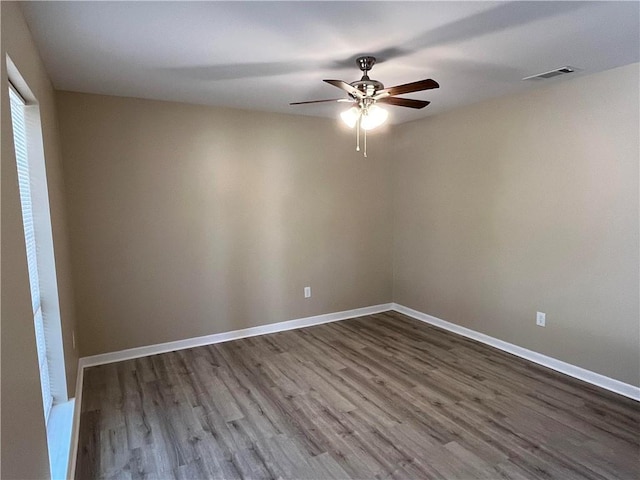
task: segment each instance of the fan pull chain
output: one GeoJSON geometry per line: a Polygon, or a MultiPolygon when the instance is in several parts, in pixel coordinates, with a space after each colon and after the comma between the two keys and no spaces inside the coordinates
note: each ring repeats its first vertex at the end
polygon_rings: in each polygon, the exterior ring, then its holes
{"type": "Polygon", "coordinates": [[[364,133],[364,156],[366,159],[367,155],[367,131],[365,128],[364,133]]]}
{"type": "Polygon", "coordinates": [[[360,118],[358,118],[356,128],[357,126],[357,140],[356,151],[360,151],[360,118]]]}

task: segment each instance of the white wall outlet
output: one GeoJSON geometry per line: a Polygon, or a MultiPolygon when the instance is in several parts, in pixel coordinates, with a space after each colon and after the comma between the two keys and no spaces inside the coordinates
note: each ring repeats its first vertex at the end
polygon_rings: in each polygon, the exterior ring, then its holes
{"type": "Polygon", "coordinates": [[[72,331],[72,345],[74,350],[76,350],[76,344],[75,331],[72,331]]]}
{"type": "Polygon", "coordinates": [[[546,323],[546,314],[542,312],[537,312],[536,319],[536,325],[544,327],[546,323]]]}
{"type": "Polygon", "coordinates": [[[304,298],[310,298],[311,296],[311,287],[307,286],[309,287],[304,287],[304,298]]]}

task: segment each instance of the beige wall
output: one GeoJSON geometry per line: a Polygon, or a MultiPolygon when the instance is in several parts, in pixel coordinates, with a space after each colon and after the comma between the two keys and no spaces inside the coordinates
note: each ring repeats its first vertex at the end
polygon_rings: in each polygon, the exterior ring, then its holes
{"type": "Polygon", "coordinates": [[[51,219],[65,356],[68,390],[72,397],[75,386],[77,355],[72,346],[71,336],[75,320],[66,232],[63,178],[61,168],[53,90],[21,13],[15,2],[1,2],[2,41],[0,98],[2,119],[1,204],[2,247],[1,254],[1,355],[3,368],[1,377],[2,395],[2,478],[48,478],[48,464],[33,322],[16,168],[11,126],[5,54],[9,55],[34,94],[40,106],[51,215],[51,219]]]}
{"type": "Polygon", "coordinates": [[[333,120],[261,113],[137,99],[59,92],[57,96],[68,194],[74,272],[76,284],[81,355],[89,355],[391,302],[391,201],[389,164],[379,135],[369,138],[369,159],[354,151],[354,133],[341,131],[333,120]],[[303,287],[312,286],[312,299],[303,299],[303,287]]]}
{"type": "Polygon", "coordinates": [[[639,254],[639,133],[638,64],[568,81],[520,95],[494,100],[402,126],[394,131],[394,301],[409,307],[634,385],[640,385],[639,254]],[[534,325],[537,310],[547,313],[547,327],[534,325]]]}
{"type": "Polygon", "coordinates": [[[391,301],[389,242],[394,215],[393,301],[631,384],[639,385],[638,256],[638,65],[567,81],[521,95],[487,102],[400,127],[374,137],[369,160],[353,153],[351,135],[340,130],[333,121],[132,99],[59,92],[58,101],[71,220],[82,354],[87,355],[219,332],[391,301]],[[535,311],[547,312],[547,328],[535,327],[535,311]],[[302,299],[304,285],[312,285],[313,299],[302,299]]]}

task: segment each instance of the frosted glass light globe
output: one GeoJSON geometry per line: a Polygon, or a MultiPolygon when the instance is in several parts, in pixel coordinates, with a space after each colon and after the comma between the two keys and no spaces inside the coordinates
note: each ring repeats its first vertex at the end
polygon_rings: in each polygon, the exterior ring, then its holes
{"type": "Polygon", "coordinates": [[[376,105],[373,105],[368,108],[367,113],[362,116],[361,125],[364,130],[371,130],[383,124],[386,120],[388,116],[388,112],[381,108],[376,105]]]}
{"type": "Polygon", "coordinates": [[[345,124],[350,128],[354,128],[360,116],[360,108],[354,106],[341,113],[340,115],[345,124]]]}

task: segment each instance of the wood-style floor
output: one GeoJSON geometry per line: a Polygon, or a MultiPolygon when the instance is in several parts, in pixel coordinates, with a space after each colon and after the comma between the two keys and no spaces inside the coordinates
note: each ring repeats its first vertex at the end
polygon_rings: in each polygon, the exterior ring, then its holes
{"type": "Polygon", "coordinates": [[[640,479],[640,404],[478,343],[391,312],[313,327],[217,344],[90,368],[85,370],[76,478],[172,479],[239,478],[328,479],[332,478],[489,479],[640,479]]]}

